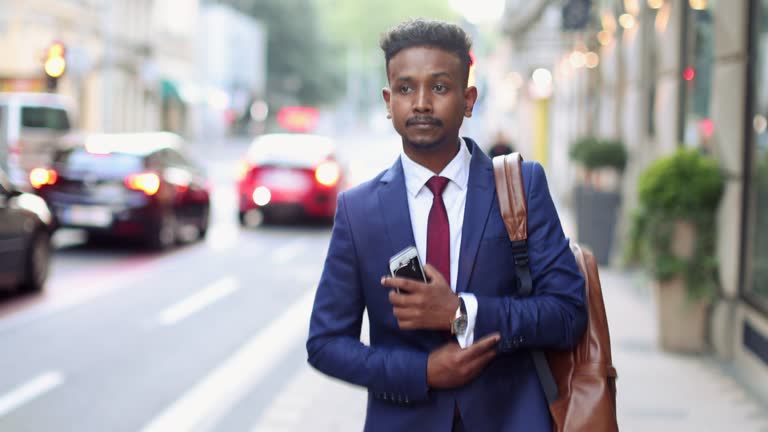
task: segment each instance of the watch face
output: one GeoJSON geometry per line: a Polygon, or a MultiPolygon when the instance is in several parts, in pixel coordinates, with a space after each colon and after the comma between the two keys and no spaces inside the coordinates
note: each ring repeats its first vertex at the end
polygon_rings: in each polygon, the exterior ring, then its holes
{"type": "Polygon", "coordinates": [[[458,335],[462,335],[466,332],[468,323],[467,317],[466,315],[462,315],[453,321],[453,327],[454,333],[458,335]]]}

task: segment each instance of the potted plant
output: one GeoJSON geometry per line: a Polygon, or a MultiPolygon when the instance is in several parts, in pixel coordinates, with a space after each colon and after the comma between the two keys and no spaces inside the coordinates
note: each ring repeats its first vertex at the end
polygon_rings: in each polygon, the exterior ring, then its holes
{"type": "Polygon", "coordinates": [[[716,160],[694,149],[681,149],[675,153],[657,160],[641,173],[638,179],[638,208],[635,212],[629,239],[629,258],[639,262],[652,275],[658,310],[660,344],[663,349],[686,352],[702,352],[707,350],[707,324],[709,307],[717,293],[717,263],[715,255],[716,213],[724,188],[724,180],[716,160]]]}
{"type": "Polygon", "coordinates": [[[604,139],[600,139],[593,137],[586,137],[576,141],[570,150],[569,154],[571,159],[581,164],[585,170],[591,174],[602,169],[611,169],[620,174],[624,171],[627,160],[627,152],[622,142],[618,140],[604,139]]]}
{"type": "Polygon", "coordinates": [[[575,161],[579,168],[579,181],[575,187],[574,194],[578,240],[592,249],[598,264],[608,264],[612,253],[615,227],[621,202],[619,189],[620,179],[627,161],[627,153],[621,141],[585,137],[575,142],[569,153],[571,160],[575,161]]]}

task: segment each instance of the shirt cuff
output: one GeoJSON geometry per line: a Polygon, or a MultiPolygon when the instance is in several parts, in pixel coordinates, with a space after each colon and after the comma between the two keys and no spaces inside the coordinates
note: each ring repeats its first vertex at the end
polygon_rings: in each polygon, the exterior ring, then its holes
{"type": "Polygon", "coordinates": [[[463,336],[455,336],[461,348],[466,348],[472,345],[474,341],[474,328],[475,326],[478,308],[478,303],[474,294],[468,293],[460,293],[459,296],[464,301],[467,313],[468,322],[466,331],[463,336]]]}

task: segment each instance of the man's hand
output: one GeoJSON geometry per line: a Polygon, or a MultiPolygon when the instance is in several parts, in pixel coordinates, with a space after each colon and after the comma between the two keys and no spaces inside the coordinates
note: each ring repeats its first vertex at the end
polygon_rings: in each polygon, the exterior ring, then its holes
{"type": "Polygon", "coordinates": [[[382,286],[392,289],[389,294],[389,300],[393,306],[393,312],[401,329],[450,330],[450,325],[459,306],[459,298],[452,290],[440,272],[430,264],[425,264],[424,269],[429,282],[425,283],[406,278],[396,277],[382,277],[382,286]]]}
{"type": "Polygon", "coordinates": [[[477,376],[496,355],[496,346],[500,338],[499,333],[494,333],[481,339],[466,349],[461,349],[457,343],[447,343],[429,354],[427,369],[427,383],[429,387],[439,389],[455,388],[465,385],[477,376]]]}

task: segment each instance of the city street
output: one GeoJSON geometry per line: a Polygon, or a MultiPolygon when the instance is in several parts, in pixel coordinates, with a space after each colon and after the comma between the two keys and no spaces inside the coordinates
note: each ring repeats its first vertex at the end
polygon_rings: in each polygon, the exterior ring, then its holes
{"type": "Polygon", "coordinates": [[[315,285],[319,277],[330,232],[329,225],[288,225],[242,230],[237,223],[233,183],[235,160],[223,159],[209,165],[214,183],[213,221],[207,240],[157,255],[132,245],[87,245],[78,232],[58,232],[55,241],[57,245],[47,290],[40,295],[27,297],[5,295],[0,304],[0,337],[4,354],[0,362],[0,431],[74,430],[87,431],[184,430],[203,419],[217,430],[248,430],[275,395],[305,363],[306,326],[315,285]]]}
{"type": "MultiPolygon", "coordinates": [[[[86,244],[78,231],[59,231],[54,240],[57,247],[46,292],[33,296],[4,295],[0,302],[0,340],[5,354],[0,359],[0,415],[0,431],[249,431],[302,431],[311,423],[316,431],[360,431],[365,417],[366,391],[322,376],[307,365],[304,345],[315,286],[320,275],[331,227],[320,224],[283,224],[244,229],[237,224],[233,166],[248,143],[235,141],[216,148],[201,149],[214,185],[212,225],[205,243],[194,243],[159,255],[130,244],[86,244]]],[[[719,431],[730,425],[741,431],[768,431],[768,419],[759,403],[710,358],[664,354],[655,347],[655,328],[653,315],[652,301],[642,277],[603,269],[603,282],[613,341],[614,362],[619,371],[618,412],[623,431],[719,431]]],[[[368,138],[357,136],[340,140],[340,156],[352,172],[352,185],[390,164],[398,146],[390,137],[368,138]]],[[[561,209],[565,231],[574,230],[569,213],[561,209]]]]}
{"type": "MultiPolygon", "coordinates": [[[[501,219],[483,214],[495,186],[474,157],[516,152],[546,172],[546,182],[535,167],[523,175],[534,295],[551,269],[566,269],[568,255],[556,251],[558,219],[567,237],[593,252],[599,271],[611,343],[591,352],[610,353],[616,372],[616,418],[621,432],[768,432],[768,0],[33,0],[4,2],[0,9],[0,432],[352,432],[364,429],[369,391],[321,374],[308,364],[306,345],[314,297],[327,255],[337,201],[334,197],[389,168],[403,150],[424,170],[406,167],[353,205],[346,200],[360,280],[375,280],[386,271],[387,254],[371,260],[382,262],[382,273],[369,265],[364,256],[413,231],[421,260],[434,264],[460,288],[499,299],[503,351],[549,345],[576,336],[559,335],[548,323],[580,323],[577,310],[552,309],[576,294],[566,282],[530,302],[506,299],[513,274],[524,274],[504,258],[516,245],[507,244],[501,219]],[[458,135],[473,138],[473,160],[450,158],[458,135]],[[466,262],[466,251],[478,250],[475,263],[466,262]]],[[[473,430],[543,425],[547,413],[533,413],[537,388],[523,380],[527,352],[516,351],[482,371],[458,353],[451,361],[430,363],[430,386],[464,382],[456,391],[460,415],[473,430]]],[[[360,338],[366,344],[370,333],[392,346],[412,346],[408,332],[392,337],[391,305],[367,291],[360,338]]],[[[451,306],[452,330],[493,321],[495,300],[451,306]]],[[[381,387],[378,374],[334,373],[370,387],[383,400],[400,400],[403,389],[381,387]]],[[[369,425],[411,425],[407,414],[373,401],[369,425]]],[[[395,315],[406,326],[443,307],[406,300],[395,315]]],[[[322,307],[316,320],[320,335],[339,334],[346,320],[322,307]]],[[[333,371],[335,357],[325,362],[329,345],[311,345],[313,363],[333,371]]],[[[381,376],[389,380],[401,354],[385,352],[381,376]]],[[[442,424],[426,409],[428,424],[442,424]]]]}

